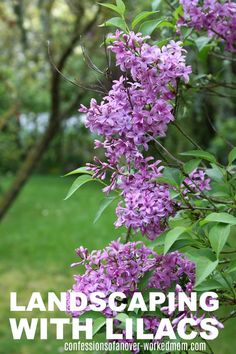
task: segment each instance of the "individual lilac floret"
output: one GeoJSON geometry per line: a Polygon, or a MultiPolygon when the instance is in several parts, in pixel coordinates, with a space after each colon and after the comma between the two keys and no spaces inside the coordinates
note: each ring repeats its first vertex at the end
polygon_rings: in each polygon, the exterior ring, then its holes
{"type": "Polygon", "coordinates": [[[180,0],[180,2],[183,6],[184,12],[184,17],[180,18],[179,25],[185,25],[194,27],[197,30],[207,30],[209,35],[222,40],[227,50],[234,52],[236,51],[236,3],[230,1],[226,1],[222,2],[218,0],[205,0],[201,1],[195,0],[180,0]]]}

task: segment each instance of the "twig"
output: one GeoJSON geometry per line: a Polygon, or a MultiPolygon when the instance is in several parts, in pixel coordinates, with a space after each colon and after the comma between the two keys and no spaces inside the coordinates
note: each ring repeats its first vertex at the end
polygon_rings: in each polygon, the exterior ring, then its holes
{"type": "Polygon", "coordinates": [[[206,345],[208,348],[210,352],[210,354],[214,354],[214,353],[210,345],[207,340],[203,339],[206,344],[206,345]]]}
{"type": "Polygon", "coordinates": [[[211,52],[210,55],[214,56],[221,59],[228,60],[234,62],[236,62],[236,59],[235,58],[231,58],[227,56],[215,53],[216,52],[211,52]]]}
{"type": "Polygon", "coordinates": [[[130,239],[131,233],[132,228],[130,226],[127,230],[126,236],[125,243],[128,243],[130,239]]]}
{"type": "Polygon", "coordinates": [[[173,122],[172,124],[185,136],[187,140],[191,142],[193,146],[194,145],[197,148],[201,150],[203,149],[184,131],[182,127],[179,126],[177,122],[173,122]]]}
{"type": "Polygon", "coordinates": [[[75,86],[84,89],[82,90],[87,90],[99,93],[104,94],[104,91],[98,90],[92,87],[87,87],[83,85],[78,83],[78,82],[72,80],[65,76],[56,64],[53,59],[50,48],[50,41],[47,42],[48,46],[48,54],[50,62],[55,71],[67,82],[75,86]]]}
{"type": "Polygon", "coordinates": [[[232,251],[228,251],[220,252],[223,254],[231,254],[236,253],[236,250],[232,251]]]}
{"type": "MultiPolygon", "coordinates": [[[[198,207],[191,205],[191,209],[195,210],[210,211],[216,211],[214,210],[216,209],[212,208],[207,207],[209,208],[205,207],[198,207]]],[[[188,209],[187,207],[181,206],[180,209],[188,209]]]]}
{"type": "Polygon", "coordinates": [[[213,131],[217,134],[218,134],[218,136],[222,138],[229,147],[232,148],[235,146],[223,136],[221,135],[223,134],[219,133],[211,120],[209,116],[209,114],[207,114],[207,119],[213,131]]]}
{"type": "Polygon", "coordinates": [[[150,134],[146,134],[154,141],[155,141],[155,142],[169,157],[179,165],[183,166],[185,164],[180,160],[178,159],[167,150],[160,142],[151,135],[150,134]]]}

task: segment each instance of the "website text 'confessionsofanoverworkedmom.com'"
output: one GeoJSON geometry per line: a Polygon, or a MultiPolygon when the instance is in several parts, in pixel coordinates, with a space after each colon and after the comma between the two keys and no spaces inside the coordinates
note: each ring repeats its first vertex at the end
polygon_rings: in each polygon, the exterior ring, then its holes
{"type": "Polygon", "coordinates": [[[92,352],[99,352],[97,351],[106,352],[124,352],[124,351],[138,352],[142,349],[145,351],[159,351],[166,352],[170,353],[178,351],[183,352],[195,352],[197,351],[202,352],[206,351],[207,347],[206,342],[190,342],[192,341],[174,342],[168,341],[164,342],[160,342],[144,343],[136,342],[132,343],[124,342],[94,342],[96,341],[89,342],[85,342],[79,341],[77,342],[65,342],[63,347],[61,347],[61,350],[67,352],[85,351],[92,352]]]}

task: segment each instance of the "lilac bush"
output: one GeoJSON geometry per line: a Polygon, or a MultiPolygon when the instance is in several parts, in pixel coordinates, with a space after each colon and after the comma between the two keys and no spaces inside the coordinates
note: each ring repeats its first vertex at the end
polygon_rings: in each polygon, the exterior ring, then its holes
{"type": "MultiPolygon", "coordinates": [[[[120,20],[115,22],[120,29],[108,37],[108,49],[113,55],[121,77],[111,82],[111,88],[100,101],[92,99],[89,107],[81,106],[80,111],[86,115],[85,125],[96,136],[95,149],[104,149],[104,159],[94,158],[94,162],[73,172],[85,174],[77,178],[69,195],[85,183],[92,181],[99,181],[104,185],[105,203],[102,207],[100,215],[111,201],[117,200],[115,227],[126,227],[126,236],[112,242],[104,249],[90,252],[82,246],[75,251],[81,260],[72,266],[84,265],[84,273],[75,276],[75,283],[71,291],[85,293],[88,298],[91,293],[97,291],[103,292],[107,300],[111,293],[118,291],[122,292],[129,298],[140,289],[145,292],[155,288],[165,293],[169,291],[184,292],[189,295],[194,291],[201,292],[205,290],[218,289],[220,297],[225,304],[232,305],[236,303],[236,260],[230,261],[226,254],[235,252],[227,241],[232,227],[236,225],[235,206],[236,181],[235,174],[236,147],[229,152],[227,166],[222,165],[211,153],[203,150],[177,124],[180,93],[187,95],[187,91],[198,78],[193,78],[192,69],[186,62],[186,37],[183,42],[178,40],[180,33],[177,28],[186,26],[197,30],[187,43],[192,45],[200,32],[223,41],[227,50],[235,53],[236,5],[229,1],[222,2],[214,0],[194,1],[180,0],[180,7],[176,9],[172,21],[169,25],[176,40],[166,40],[160,44],[154,43],[149,35],[129,30],[124,17],[125,6],[121,0],[111,7],[120,15],[120,20]],[[192,150],[182,154],[192,159],[185,163],[172,154],[160,141],[166,136],[170,124],[176,126],[197,150],[192,150]],[[142,242],[135,242],[140,234],[153,243],[148,247],[142,242]],[[154,155],[153,149],[154,145],[157,149],[158,160],[154,155]],[[148,280],[143,288],[142,282],[148,275],[148,280]]],[[[179,321],[187,316],[196,319],[199,325],[205,314],[173,311],[169,312],[162,306],[158,316],[142,315],[145,325],[145,329],[154,332],[160,323],[160,316],[168,317],[175,329],[179,321]]],[[[111,310],[108,305],[102,313],[107,317],[116,318],[117,314],[111,310]]],[[[156,15],[155,11],[135,18],[133,27],[150,15],[156,15]]],[[[69,312],[74,318],[89,312],[89,306],[82,312],[69,312]]],[[[119,321],[115,321],[117,333],[123,332],[119,321]]],[[[145,31],[154,29],[147,20],[145,31]]],[[[220,320],[216,326],[224,328],[220,320]]],[[[234,313],[224,319],[234,318],[234,313]]],[[[169,7],[173,10],[174,6],[171,2],[169,7]]],[[[157,21],[157,28],[163,21],[157,21]]],[[[225,49],[221,45],[217,50],[225,49]]]]}

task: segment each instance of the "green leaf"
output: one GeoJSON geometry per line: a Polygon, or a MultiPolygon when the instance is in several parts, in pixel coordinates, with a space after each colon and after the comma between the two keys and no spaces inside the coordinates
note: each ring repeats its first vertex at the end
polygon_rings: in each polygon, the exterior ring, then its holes
{"type": "Polygon", "coordinates": [[[106,323],[106,318],[104,317],[100,317],[96,319],[93,324],[93,337],[106,323]]]}
{"type": "Polygon", "coordinates": [[[205,64],[206,64],[207,58],[208,58],[208,54],[210,50],[212,47],[212,45],[208,44],[209,45],[205,45],[201,50],[200,52],[199,50],[198,56],[197,56],[199,60],[205,64]]]}
{"type": "Polygon", "coordinates": [[[126,7],[123,1],[121,0],[116,0],[117,7],[122,15],[124,15],[126,8],[126,7]]]}
{"type": "Polygon", "coordinates": [[[157,9],[161,3],[163,1],[161,0],[155,0],[153,1],[152,2],[152,9],[153,11],[157,10],[157,9]]]}
{"type": "Polygon", "coordinates": [[[155,239],[156,240],[150,242],[150,246],[148,243],[148,247],[154,249],[156,247],[160,247],[162,244],[163,246],[165,242],[166,232],[164,232],[159,236],[155,239]]]}
{"type": "Polygon", "coordinates": [[[116,6],[112,4],[100,3],[98,4],[104,7],[108,8],[116,12],[121,15],[120,9],[116,6]]]}
{"type": "Polygon", "coordinates": [[[163,19],[159,20],[150,20],[143,23],[141,25],[139,28],[139,32],[140,32],[144,35],[151,35],[154,31],[157,28],[165,26],[172,27],[174,27],[173,24],[167,21],[165,20],[167,19],[163,19]]]}
{"type": "Polygon", "coordinates": [[[187,251],[189,252],[186,252],[186,256],[191,260],[196,263],[197,262],[199,258],[207,259],[213,262],[213,261],[217,260],[216,259],[215,255],[210,248],[203,248],[201,249],[192,249],[187,251]]]}
{"type": "Polygon", "coordinates": [[[155,44],[160,48],[161,48],[165,45],[168,44],[171,39],[172,38],[168,38],[164,39],[160,41],[154,42],[154,44],[155,44]]]}
{"type": "Polygon", "coordinates": [[[165,183],[175,187],[179,187],[182,183],[184,179],[184,177],[180,171],[179,169],[175,168],[165,167],[164,171],[162,176],[157,178],[156,181],[159,183],[165,183]]]}
{"type": "Polygon", "coordinates": [[[88,311],[86,312],[80,316],[79,315],[79,319],[82,321],[84,321],[88,318],[93,318],[91,319],[95,320],[99,318],[101,318],[101,313],[93,311],[88,311]]]}
{"type": "Polygon", "coordinates": [[[108,197],[104,198],[100,205],[100,206],[97,212],[93,223],[95,224],[100,218],[104,212],[113,201],[119,197],[115,196],[110,196],[112,197],[108,197]]]}
{"type": "Polygon", "coordinates": [[[236,259],[232,260],[232,261],[229,266],[228,271],[227,269],[228,273],[230,273],[236,271],[236,259]]]}
{"type": "Polygon", "coordinates": [[[177,8],[173,13],[174,18],[177,20],[179,19],[179,17],[184,15],[184,13],[182,5],[178,6],[177,8]]]}
{"type": "Polygon", "coordinates": [[[219,198],[230,198],[230,185],[228,184],[223,184],[223,185],[219,183],[219,181],[216,182],[212,181],[211,184],[212,189],[209,192],[210,195],[219,198]]]}
{"type": "Polygon", "coordinates": [[[180,236],[186,231],[186,227],[184,227],[178,226],[168,232],[167,232],[165,240],[164,249],[164,254],[166,254],[169,250],[171,247],[179,237],[180,236]]]}
{"type": "Polygon", "coordinates": [[[185,156],[191,156],[203,159],[213,163],[217,163],[216,159],[213,155],[206,151],[200,150],[193,150],[191,151],[180,153],[180,155],[185,156]]]}
{"type": "Polygon", "coordinates": [[[185,217],[183,212],[179,212],[181,213],[176,213],[178,214],[174,217],[170,217],[168,221],[169,224],[171,228],[173,228],[179,226],[183,226],[188,227],[192,225],[192,221],[188,218],[185,217]]]}
{"type": "MultiPolygon", "coordinates": [[[[130,313],[130,316],[124,313],[119,313],[115,318],[115,319],[120,321],[122,323],[117,326],[120,328],[125,329],[126,327],[126,320],[129,319],[135,319],[138,317],[132,316],[130,313]]],[[[136,321],[134,321],[133,326],[134,333],[135,332],[137,332],[137,328],[136,321]]],[[[131,313],[134,314],[134,312],[131,313]]]]}
{"type": "Polygon", "coordinates": [[[67,195],[64,200],[66,200],[72,196],[80,187],[86,183],[93,181],[96,181],[89,175],[81,175],[74,181],[67,194],[67,195]]]}
{"type": "Polygon", "coordinates": [[[144,276],[142,278],[141,277],[139,282],[138,285],[139,290],[142,290],[146,288],[150,279],[153,274],[155,270],[152,270],[145,272],[144,276]]]}
{"type": "Polygon", "coordinates": [[[194,29],[190,28],[182,27],[181,30],[181,32],[183,36],[184,40],[185,40],[192,34],[193,30],[194,29]]]}
{"type": "Polygon", "coordinates": [[[160,20],[160,22],[158,24],[157,28],[167,27],[174,28],[174,26],[170,21],[164,20],[160,20]]]}
{"type": "Polygon", "coordinates": [[[157,183],[162,184],[167,184],[171,186],[175,187],[177,186],[175,181],[172,180],[168,178],[164,177],[158,177],[156,180],[157,183]]]}
{"type": "Polygon", "coordinates": [[[197,47],[199,51],[199,52],[208,44],[211,39],[210,37],[202,36],[200,37],[198,37],[195,41],[197,47]]]}
{"type": "Polygon", "coordinates": [[[200,257],[198,261],[196,264],[196,278],[195,287],[199,286],[216,268],[218,264],[218,260],[214,261],[213,262],[207,259],[201,258],[200,257]]]}
{"type": "Polygon", "coordinates": [[[156,20],[151,20],[144,22],[139,28],[139,32],[140,32],[144,35],[151,35],[155,29],[156,29],[158,25],[158,21],[156,20]]]}
{"type": "Polygon", "coordinates": [[[180,195],[180,193],[174,190],[171,190],[169,191],[171,200],[172,200],[176,198],[180,195]]]}
{"type": "Polygon", "coordinates": [[[195,287],[195,291],[202,291],[200,292],[208,291],[213,289],[217,289],[222,288],[222,284],[221,284],[217,281],[213,279],[209,279],[207,280],[202,282],[199,286],[195,287]]]}
{"type": "Polygon", "coordinates": [[[228,162],[230,166],[232,163],[236,158],[236,147],[234,147],[230,152],[228,156],[228,162]]]}
{"type": "Polygon", "coordinates": [[[123,313],[119,313],[115,318],[115,319],[120,321],[124,323],[126,322],[126,320],[130,318],[127,314],[123,313]]]}
{"type": "Polygon", "coordinates": [[[212,212],[214,213],[209,214],[205,219],[200,222],[202,226],[203,225],[207,223],[214,222],[216,222],[223,223],[232,225],[236,225],[236,218],[233,216],[229,214],[224,212],[220,213],[212,212]]]}
{"type": "Polygon", "coordinates": [[[212,163],[211,166],[213,167],[210,169],[206,169],[206,174],[213,180],[218,182],[222,182],[224,175],[224,171],[218,166],[212,163]]]}
{"type": "Polygon", "coordinates": [[[200,159],[194,159],[192,160],[191,160],[185,163],[183,167],[185,173],[188,174],[189,174],[195,170],[199,165],[201,161],[200,159]]]}
{"type": "Polygon", "coordinates": [[[176,250],[180,251],[179,250],[188,246],[192,246],[194,245],[194,241],[189,239],[183,238],[184,239],[180,239],[176,241],[175,242],[171,247],[169,251],[172,252],[176,251],[176,250]]]}
{"type": "Polygon", "coordinates": [[[153,14],[159,12],[157,11],[143,11],[145,12],[141,12],[139,15],[138,14],[135,18],[132,23],[132,28],[133,28],[139,23],[146,18],[152,15],[153,14]]]}
{"type": "Polygon", "coordinates": [[[81,167],[79,168],[78,168],[66,174],[64,177],[76,174],[87,174],[91,175],[94,173],[86,168],[88,167],[81,167]]]}
{"type": "Polygon", "coordinates": [[[195,288],[199,285],[214,271],[218,264],[218,261],[215,256],[211,249],[203,248],[205,249],[193,249],[189,250],[186,253],[187,258],[188,258],[194,262],[196,266],[196,275],[195,288]]]}
{"type": "Polygon", "coordinates": [[[211,229],[209,233],[209,239],[213,250],[216,252],[218,258],[227,240],[230,233],[230,225],[226,224],[219,223],[219,224],[214,225],[211,229]]]}
{"type": "Polygon", "coordinates": [[[175,168],[165,167],[164,171],[163,172],[163,178],[165,178],[169,180],[171,182],[173,186],[179,187],[182,183],[184,179],[184,177],[180,171],[179,169],[175,168]]]}
{"type": "Polygon", "coordinates": [[[106,21],[106,22],[99,26],[100,27],[113,27],[120,28],[124,31],[126,31],[127,27],[126,29],[126,24],[124,20],[125,19],[123,19],[119,17],[115,17],[113,18],[112,18],[106,21]]]}

